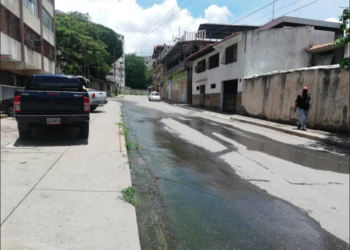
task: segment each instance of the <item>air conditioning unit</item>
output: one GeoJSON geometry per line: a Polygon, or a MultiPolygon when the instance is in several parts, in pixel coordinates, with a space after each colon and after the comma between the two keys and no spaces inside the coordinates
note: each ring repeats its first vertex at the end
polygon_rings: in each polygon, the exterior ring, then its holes
{"type": "Polygon", "coordinates": [[[37,48],[41,48],[42,46],[42,41],[40,40],[35,40],[34,43],[34,47],[37,48]]]}
{"type": "Polygon", "coordinates": [[[53,56],[54,58],[53,54],[48,54],[48,58],[49,60],[53,60],[53,56]]]}
{"type": "Polygon", "coordinates": [[[34,47],[34,41],[32,37],[31,36],[27,36],[25,40],[25,42],[26,46],[30,49],[33,49],[34,47]]]}

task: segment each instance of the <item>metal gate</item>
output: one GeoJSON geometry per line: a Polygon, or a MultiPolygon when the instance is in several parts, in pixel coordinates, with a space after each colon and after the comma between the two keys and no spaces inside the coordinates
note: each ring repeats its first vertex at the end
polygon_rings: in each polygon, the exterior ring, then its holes
{"type": "Polygon", "coordinates": [[[201,85],[200,88],[200,105],[201,107],[205,107],[205,86],[207,85],[201,85]]]}
{"type": "Polygon", "coordinates": [[[223,111],[232,113],[236,113],[236,102],[238,85],[238,81],[237,79],[235,80],[226,81],[223,83],[224,91],[223,110],[223,111]]]}

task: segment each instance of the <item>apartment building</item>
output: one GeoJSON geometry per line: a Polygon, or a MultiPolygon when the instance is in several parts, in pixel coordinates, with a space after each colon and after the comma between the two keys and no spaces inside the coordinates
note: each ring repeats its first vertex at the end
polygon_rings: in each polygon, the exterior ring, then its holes
{"type": "Polygon", "coordinates": [[[121,57],[117,60],[115,62],[112,66],[112,68],[110,72],[106,77],[107,80],[115,82],[117,87],[121,88],[125,87],[125,63],[124,44],[124,35],[118,34],[118,39],[121,40],[123,48],[123,53],[121,57]]]}
{"type": "Polygon", "coordinates": [[[40,73],[49,74],[55,74],[56,43],[55,38],[55,0],[1,0],[1,12],[0,16],[1,20],[1,59],[0,64],[1,72],[1,80],[0,84],[5,85],[24,86],[31,75],[40,73]]]}
{"type": "Polygon", "coordinates": [[[344,55],[344,48],[338,48],[334,49],[330,44],[341,35],[340,25],[336,23],[297,18],[283,17],[273,21],[272,23],[254,30],[237,32],[216,43],[209,46],[186,58],[186,60],[193,63],[192,98],[192,104],[217,110],[233,113],[241,113],[243,82],[245,76],[259,75],[274,71],[294,69],[329,64],[336,64],[340,62],[344,55]],[[334,51],[322,54],[326,47],[334,51]],[[326,44],[329,46],[314,46],[318,44],[326,44]]]}

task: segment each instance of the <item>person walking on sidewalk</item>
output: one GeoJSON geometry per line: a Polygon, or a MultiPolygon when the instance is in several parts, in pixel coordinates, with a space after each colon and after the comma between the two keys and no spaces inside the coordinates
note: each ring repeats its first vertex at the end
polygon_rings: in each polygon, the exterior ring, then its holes
{"type": "Polygon", "coordinates": [[[305,131],[306,131],[306,124],[308,113],[310,106],[311,97],[309,93],[308,92],[308,88],[306,87],[304,87],[302,93],[303,94],[298,95],[296,100],[295,103],[294,111],[295,113],[298,107],[299,109],[299,121],[297,124],[299,130],[300,128],[305,131]]]}

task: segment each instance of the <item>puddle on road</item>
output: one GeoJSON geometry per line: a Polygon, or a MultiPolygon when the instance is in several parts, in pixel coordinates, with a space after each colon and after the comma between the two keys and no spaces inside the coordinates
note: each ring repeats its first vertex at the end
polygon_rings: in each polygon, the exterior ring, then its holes
{"type": "MultiPolygon", "coordinates": [[[[210,136],[214,130],[221,134],[228,133],[232,139],[246,146],[250,149],[265,152],[287,158],[296,156],[286,156],[284,151],[299,150],[289,145],[284,149],[278,145],[272,146],[272,142],[265,138],[261,138],[262,143],[257,143],[256,134],[241,132],[255,138],[251,139],[212,124],[208,124],[199,118],[183,119],[177,119],[178,115],[165,114],[146,108],[136,107],[131,103],[125,101],[122,108],[125,124],[130,130],[130,137],[141,145],[144,150],[130,150],[129,157],[131,164],[132,180],[138,195],[137,215],[142,249],[278,249],[347,249],[348,245],[325,231],[311,218],[305,213],[288,203],[269,195],[248,181],[241,179],[228,164],[218,157],[229,152],[211,153],[202,148],[188,143],[173,132],[166,130],[160,118],[172,118],[195,129],[199,132],[210,136]]],[[[231,147],[230,153],[235,149],[230,144],[219,141],[226,147],[231,147]]],[[[316,163],[309,163],[311,168],[316,163]]],[[[298,159],[305,163],[306,159],[298,159]]]]}

